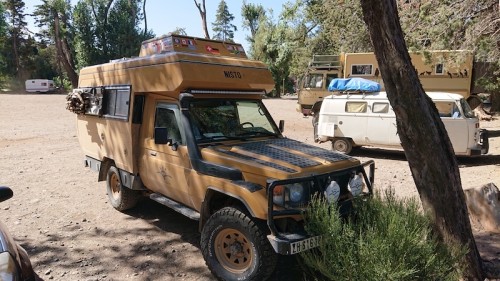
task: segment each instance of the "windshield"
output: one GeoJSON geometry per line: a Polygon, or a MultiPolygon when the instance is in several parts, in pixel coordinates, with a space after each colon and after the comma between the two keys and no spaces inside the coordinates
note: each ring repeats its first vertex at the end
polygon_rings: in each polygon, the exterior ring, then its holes
{"type": "Polygon", "coordinates": [[[465,118],[474,118],[475,116],[473,111],[470,107],[468,103],[467,103],[465,99],[460,99],[460,104],[463,110],[465,118]]]}
{"type": "Polygon", "coordinates": [[[271,136],[279,136],[279,132],[267,111],[260,101],[250,100],[232,100],[213,99],[209,100],[194,100],[190,105],[190,109],[193,133],[197,141],[201,143],[217,140],[240,139],[245,139],[254,137],[271,136]]]}

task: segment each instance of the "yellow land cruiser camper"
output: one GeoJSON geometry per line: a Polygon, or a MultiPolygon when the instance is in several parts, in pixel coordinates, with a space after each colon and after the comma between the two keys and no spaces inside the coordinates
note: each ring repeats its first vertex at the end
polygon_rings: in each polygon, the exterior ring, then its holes
{"type": "Polygon", "coordinates": [[[68,97],[68,109],[76,113],[78,138],[85,157],[86,166],[98,171],[98,181],[106,181],[110,203],[120,211],[134,207],[139,197],[145,195],[199,222],[201,234],[201,248],[208,267],[221,280],[264,280],[272,273],[279,255],[291,255],[317,246],[321,238],[308,235],[304,230],[302,214],[313,196],[320,196],[348,207],[353,196],[371,195],[374,170],[373,161],[362,164],[357,159],[285,138],[282,134],[283,122],[277,126],[262,102],[263,95],[273,89],[274,83],[270,72],[264,64],[247,58],[242,45],[175,35],[144,41],[138,58],[123,59],[81,69],[78,87],[68,97]]]}

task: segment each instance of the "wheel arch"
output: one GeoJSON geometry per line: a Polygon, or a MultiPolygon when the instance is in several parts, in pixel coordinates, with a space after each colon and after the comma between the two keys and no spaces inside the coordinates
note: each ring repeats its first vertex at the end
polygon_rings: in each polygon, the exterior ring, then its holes
{"type": "Polygon", "coordinates": [[[222,208],[230,206],[237,207],[240,211],[245,212],[251,216],[256,217],[252,210],[248,205],[241,197],[225,191],[218,189],[214,187],[208,187],[205,196],[204,200],[201,207],[200,213],[199,228],[200,232],[210,216],[222,208]]]}
{"type": "Polygon", "coordinates": [[[319,114],[320,109],[323,101],[322,100],[320,101],[315,102],[311,109],[311,111],[314,115],[319,114]]]}
{"type": "Polygon", "coordinates": [[[107,173],[110,167],[114,165],[116,165],[115,164],[114,160],[106,157],[105,156],[101,162],[101,165],[99,171],[98,177],[98,181],[105,181],[107,176],[107,173]]]}

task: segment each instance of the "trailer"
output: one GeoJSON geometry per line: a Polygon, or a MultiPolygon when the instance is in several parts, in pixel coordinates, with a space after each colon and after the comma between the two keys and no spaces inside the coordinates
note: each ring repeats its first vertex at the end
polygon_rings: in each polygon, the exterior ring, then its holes
{"type": "Polygon", "coordinates": [[[33,93],[41,93],[52,92],[56,90],[55,85],[53,80],[45,79],[30,79],[25,81],[25,88],[26,92],[33,93]]]}

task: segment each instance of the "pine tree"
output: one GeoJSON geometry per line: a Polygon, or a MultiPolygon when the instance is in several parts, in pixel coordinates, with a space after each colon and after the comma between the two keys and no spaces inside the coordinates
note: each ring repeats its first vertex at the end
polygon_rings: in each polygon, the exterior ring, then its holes
{"type": "Polygon", "coordinates": [[[4,2],[4,3],[7,14],[7,21],[9,25],[8,30],[9,30],[8,39],[10,42],[10,50],[12,55],[11,60],[8,67],[10,68],[9,70],[10,74],[21,78],[22,70],[20,55],[20,49],[22,49],[27,22],[25,20],[25,15],[24,13],[25,5],[24,1],[20,0],[8,0],[4,2]]]}
{"type": "Polygon", "coordinates": [[[5,15],[5,10],[2,2],[0,2],[0,88],[2,88],[3,81],[3,77],[6,75],[6,57],[5,53],[6,47],[6,42],[5,38],[7,37],[7,25],[5,15]]]}
{"type": "Polygon", "coordinates": [[[221,0],[218,6],[216,17],[216,22],[212,23],[213,27],[213,31],[215,32],[214,39],[233,42],[234,36],[234,32],[237,31],[237,27],[231,23],[234,19],[234,16],[229,12],[228,7],[225,1],[221,0]]]}

